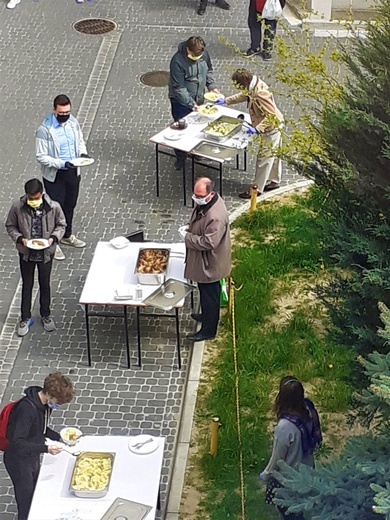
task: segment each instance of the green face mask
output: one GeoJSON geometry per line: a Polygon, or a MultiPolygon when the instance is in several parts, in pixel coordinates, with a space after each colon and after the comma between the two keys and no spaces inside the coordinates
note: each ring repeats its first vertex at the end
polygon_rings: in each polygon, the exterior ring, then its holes
{"type": "Polygon", "coordinates": [[[41,198],[33,200],[27,199],[27,204],[34,209],[38,209],[42,204],[43,201],[41,196],[41,198]]]}

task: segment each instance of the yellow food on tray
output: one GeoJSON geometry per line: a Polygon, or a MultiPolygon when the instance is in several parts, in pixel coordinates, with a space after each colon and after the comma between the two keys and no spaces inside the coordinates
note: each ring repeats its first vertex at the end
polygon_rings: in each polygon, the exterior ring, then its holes
{"type": "Polygon", "coordinates": [[[108,458],[94,458],[86,457],[78,463],[74,473],[72,484],[73,488],[79,491],[100,491],[107,487],[110,478],[111,470],[111,460],[108,458]]]}
{"type": "Polygon", "coordinates": [[[214,92],[209,92],[205,93],[204,97],[206,100],[214,102],[224,97],[222,94],[214,92]]]}
{"type": "Polygon", "coordinates": [[[69,429],[65,431],[63,435],[63,439],[70,441],[73,441],[77,439],[80,435],[75,429],[69,428],[69,429]]]}
{"type": "Polygon", "coordinates": [[[44,247],[45,245],[46,244],[42,241],[38,240],[32,240],[32,245],[35,247],[44,247]]]}
{"type": "Polygon", "coordinates": [[[198,107],[198,112],[204,115],[213,115],[217,113],[218,111],[217,107],[211,104],[207,104],[198,107]]]}
{"type": "Polygon", "coordinates": [[[216,121],[208,125],[206,129],[207,133],[212,135],[219,136],[225,136],[229,134],[231,132],[237,127],[237,123],[220,122],[216,121]]]}
{"type": "Polygon", "coordinates": [[[161,250],[146,249],[141,251],[139,256],[136,273],[156,274],[160,274],[166,271],[168,262],[168,252],[161,250]]]}

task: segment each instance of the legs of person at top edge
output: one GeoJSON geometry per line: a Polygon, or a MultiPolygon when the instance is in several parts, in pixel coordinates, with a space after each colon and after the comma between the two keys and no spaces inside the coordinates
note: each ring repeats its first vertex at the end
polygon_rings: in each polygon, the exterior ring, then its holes
{"type": "Polygon", "coordinates": [[[265,156],[259,154],[256,161],[256,171],[254,183],[258,186],[258,191],[262,193],[267,182],[268,181],[274,182],[280,185],[282,172],[282,162],[280,158],[271,155],[273,151],[277,150],[281,143],[281,135],[279,131],[276,131],[269,134],[266,134],[262,137],[267,150],[265,156]]]}
{"type": "Polygon", "coordinates": [[[251,0],[249,6],[248,21],[248,25],[250,33],[251,45],[247,52],[248,55],[261,51],[262,31],[262,27],[264,24],[263,53],[267,56],[272,52],[273,46],[273,42],[276,32],[277,20],[270,20],[262,19],[258,12],[256,10],[256,0],[251,0]]]}
{"type": "MultiPolygon", "coordinates": [[[[171,98],[171,111],[174,122],[185,117],[193,111],[191,109],[181,104],[175,99],[171,98]]],[[[175,150],[175,152],[177,159],[177,165],[182,167],[187,155],[186,153],[181,151],[175,150]]]]}
{"type": "Polygon", "coordinates": [[[67,171],[63,170],[58,170],[55,182],[51,182],[44,179],[44,184],[46,192],[52,200],[57,201],[61,206],[65,215],[66,221],[66,230],[63,238],[69,238],[72,234],[72,225],[74,213],[78,198],[80,183],[80,176],[77,176],[77,169],[67,171]]]}
{"type": "Polygon", "coordinates": [[[277,20],[264,20],[264,26],[263,49],[263,59],[271,58],[271,52],[272,54],[274,39],[276,34],[277,20]]]}
{"type": "Polygon", "coordinates": [[[202,327],[198,333],[206,337],[216,337],[220,313],[220,300],[221,290],[220,281],[216,282],[208,283],[198,283],[198,286],[200,294],[200,303],[202,318],[202,327]]]}
{"type": "Polygon", "coordinates": [[[31,461],[16,461],[7,455],[7,451],[4,454],[4,462],[5,466],[14,486],[15,498],[18,510],[18,520],[27,520],[28,518],[33,496],[39,473],[39,457],[31,461]]]}
{"type": "Polygon", "coordinates": [[[37,263],[38,272],[38,276],[40,295],[40,313],[43,318],[49,317],[50,315],[51,294],[50,281],[52,266],[53,258],[49,262],[45,263],[41,262],[37,263]]]}
{"type": "MultiPolygon", "coordinates": [[[[203,15],[205,12],[208,4],[208,0],[200,0],[199,7],[197,13],[199,15],[203,15]]],[[[230,10],[230,4],[227,3],[226,0],[216,0],[216,6],[224,10],[230,10]]]]}

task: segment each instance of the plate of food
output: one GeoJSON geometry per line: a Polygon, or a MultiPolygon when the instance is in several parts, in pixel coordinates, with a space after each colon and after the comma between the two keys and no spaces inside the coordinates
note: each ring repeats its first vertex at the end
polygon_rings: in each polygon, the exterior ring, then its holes
{"type": "Polygon", "coordinates": [[[207,104],[199,106],[198,108],[198,112],[204,116],[209,117],[213,117],[218,115],[218,107],[210,103],[207,103],[207,104]]]}
{"type": "Polygon", "coordinates": [[[60,435],[63,442],[69,446],[74,446],[78,441],[82,435],[82,431],[75,427],[65,427],[67,428],[63,428],[60,432],[60,435]]]}
{"type": "Polygon", "coordinates": [[[173,140],[178,140],[182,138],[184,134],[183,132],[177,131],[171,132],[173,131],[169,131],[164,133],[164,138],[170,140],[175,141],[173,140]]]}
{"type": "Polygon", "coordinates": [[[93,158],[89,157],[79,157],[69,161],[76,167],[83,167],[91,165],[96,161],[93,158]]]}
{"type": "Polygon", "coordinates": [[[211,102],[215,102],[219,99],[223,99],[226,97],[222,94],[217,92],[215,92],[209,91],[211,92],[206,92],[204,95],[204,99],[211,102]]]}
{"type": "Polygon", "coordinates": [[[42,250],[48,248],[50,244],[48,240],[46,239],[40,238],[38,239],[31,239],[27,241],[27,246],[29,249],[38,250],[42,250]]]}

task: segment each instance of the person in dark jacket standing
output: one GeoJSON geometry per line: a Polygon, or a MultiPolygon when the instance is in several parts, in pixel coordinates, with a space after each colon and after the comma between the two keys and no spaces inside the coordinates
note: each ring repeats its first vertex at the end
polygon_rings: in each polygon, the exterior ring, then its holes
{"type": "Polygon", "coordinates": [[[185,272],[184,274],[187,279],[197,282],[199,287],[201,314],[191,315],[195,320],[201,322],[201,328],[197,333],[187,336],[192,341],[203,341],[212,339],[216,336],[219,321],[221,288],[220,280],[229,275],[231,270],[231,248],[229,218],[225,204],[221,197],[215,192],[213,182],[208,178],[204,177],[197,180],[195,184],[193,198],[195,206],[187,229],[181,232],[184,238],[186,247],[185,272]]]}
{"type": "MultiPolygon", "coordinates": [[[[218,92],[214,81],[212,64],[209,54],[205,48],[206,46],[205,41],[199,36],[193,36],[186,41],[179,44],[178,50],[172,58],[170,63],[169,94],[172,116],[175,121],[183,118],[195,110],[200,105],[204,103],[204,95],[206,91],[211,91],[218,92]]],[[[186,154],[182,152],[176,151],[177,160],[175,166],[176,170],[181,170],[184,166],[186,154]]]]}
{"type": "Polygon", "coordinates": [[[31,309],[32,291],[34,283],[34,272],[37,267],[40,292],[40,309],[42,322],[45,330],[51,332],[56,328],[50,313],[51,296],[50,285],[50,280],[53,258],[56,246],[64,235],[66,223],[64,214],[59,204],[43,193],[43,185],[39,179],[31,179],[25,183],[25,195],[13,203],[10,210],[5,224],[8,234],[15,243],[19,253],[22,284],[21,317],[18,327],[18,336],[25,336],[34,321],[31,315],[31,309]],[[45,249],[37,250],[26,247],[29,239],[47,239],[49,246],[45,249]]]}
{"type": "Polygon", "coordinates": [[[9,444],[4,453],[4,464],[13,483],[18,510],[18,520],[27,520],[40,468],[40,454],[47,453],[54,455],[58,454],[62,449],[57,446],[45,446],[45,437],[55,441],[60,441],[60,435],[48,426],[51,411],[59,406],[70,402],[73,398],[74,393],[71,381],[59,372],[55,372],[46,377],[43,387],[35,386],[28,387],[25,391],[25,396],[13,406],[9,418],[6,436],[9,444]]]}
{"type": "MultiPolygon", "coordinates": [[[[249,7],[248,24],[250,32],[251,44],[249,48],[246,52],[246,56],[250,56],[262,53],[262,57],[266,62],[272,59],[273,42],[276,34],[277,20],[262,19],[261,14],[267,0],[250,0],[249,7]],[[261,47],[262,39],[262,27],[264,25],[263,44],[261,47]]],[[[279,0],[282,8],[284,8],[286,1],[284,0],[279,0]]]]}

